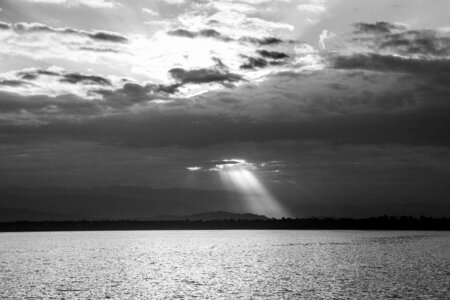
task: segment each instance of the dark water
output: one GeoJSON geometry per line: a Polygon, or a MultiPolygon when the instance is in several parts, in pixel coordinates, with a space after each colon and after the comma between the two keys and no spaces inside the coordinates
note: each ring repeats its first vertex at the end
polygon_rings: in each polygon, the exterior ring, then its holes
{"type": "Polygon", "coordinates": [[[112,232],[53,232],[31,233],[0,233],[0,299],[208,299],[388,299],[392,298],[415,299],[450,299],[450,232],[318,231],[116,231],[112,232]]]}

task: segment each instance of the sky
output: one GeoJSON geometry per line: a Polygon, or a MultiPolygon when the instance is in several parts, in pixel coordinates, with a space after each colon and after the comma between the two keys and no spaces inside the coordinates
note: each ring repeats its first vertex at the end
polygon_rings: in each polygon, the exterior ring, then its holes
{"type": "Polygon", "coordinates": [[[371,208],[375,207],[414,206],[418,215],[421,208],[438,207],[429,214],[446,215],[439,208],[449,204],[450,147],[450,2],[446,0],[387,0],[371,1],[349,0],[195,0],[78,0],[0,0],[0,187],[84,187],[117,185],[230,191],[242,194],[250,212],[276,216],[299,216],[304,205],[371,208]]]}

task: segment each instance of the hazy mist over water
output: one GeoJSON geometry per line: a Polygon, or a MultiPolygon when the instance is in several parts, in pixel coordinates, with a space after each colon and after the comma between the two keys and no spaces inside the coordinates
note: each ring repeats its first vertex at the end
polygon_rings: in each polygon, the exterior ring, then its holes
{"type": "Polygon", "coordinates": [[[238,231],[140,231],[82,232],[0,233],[0,299],[13,299],[200,299],[381,299],[392,298],[415,299],[446,299],[450,293],[450,232],[323,231],[238,231]]]}

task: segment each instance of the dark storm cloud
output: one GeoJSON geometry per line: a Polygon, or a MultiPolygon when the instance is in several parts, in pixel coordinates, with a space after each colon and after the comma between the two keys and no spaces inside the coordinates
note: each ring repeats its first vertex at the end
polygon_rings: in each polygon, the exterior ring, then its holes
{"type": "Polygon", "coordinates": [[[276,65],[283,64],[282,60],[289,57],[286,53],[275,51],[261,50],[257,50],[257,53],[262,57],[253,57],[242,55],[242,57],[246,59],[246,62],[241,65],[240,68],[243,69],[250,69],[263,68],[268,66],[269,65],[276,65]]]}
{"type": "Polygon", "coordinates": [[[74,84],[93,84],[107,86],[111,86],[111,81],[108,79],[101,76],[95,75],[91,75],[79,73],[69,73],[52,71],[48,70],[39,69],[35,70],[29,70],[17,72],[17,76],[23,79],[28,80],[37,80],[40,75],[50,76],[57,77],[59,81],[74,84]]]}
{"type": "Polygon", "coordinates": [[[107,79],[100,76],[90,75],[86,75],[78,73],[67,73],[69,74],[64,74],[60,80],[60,81],[75,84],[79,83],[88,84],[111,85],[111,82],[107,79]]]}
{"type": "Polygon", "coordinates": [[[209,37],[221,39],[225,38],[228,39],[230,38],[225,37],[220,33],[214,29],[204,29],[199,32],[200,35],[205,37],[209,37]]]}
{"type": "MultiPolygon", "coordinates": [[[[367,72],[363,70],[316,71],[310,74],[289,73],[285,72],[271,77],[258,90],[244,87],[226,91],[212,92],[194,99],[180,99],[161,106],[162,110],[146,110],[133,114],[127,113],[127,108],[137,104],[159,99],[173,100],[170,95],[178,86],[190,82],[187,78],[172,87],[152,84],[141,85],[129,82],[117,90],[104,90],[92,91],[103,97],[100,101],[84,100],[67,96],[54,98],[18,96],[7,101],[5,95],[0,96],[0,105],[2,109],[19,113],[31,112],[44,119],[46,124],[29,126],[25,124],[19,125],[3,121],[0,127],[0,135],[3,140],[52,139],[84,140],[108,143],[134,148],[177,146],[186,148],[250,142],[263,143],[274,141],[316,141],[330,143],[371,144],[375,145],[392,144],[449,146],[448,131],[450,124],[450,108],[448,104],[448,87],[443,83],[424,80],[433,77],[415,73],[387,75],[384,70],[367,72]],[[77,122],[48,117],[52,112],[60,110],[70,116],[76,116],[77,122]],[[398,88],[377,90],[379,80],[390,81],[398,88]],[[118,114],[112,117],[103,114],[113,107],[118,114]],[[263,114],[271,113],[270,117],[257,118],[262,107],[263,114]],[[83,109],[90,118],[81,118],[83,109]],[[218,112],[208,111],[213,106],[218,112]],[[314,91],[310,96],[306,95],[309,91],[314,91]],[[194,110],[191,103],[197,103],[194,110]]],[[[195,77],[194,83],[206,82],[203,76],[195,77]]],[[[60,113],[53,114],[60,117],[60,113]]]]}
{"type": "Polygon", "coordinates": [[[283,40],[275,37],[256,38],[250,37],[244,37],[240,39],[240,41],[254,43],[254,44],[263,45],[273,45],[280,44],[284,42],[283,40]]]}
{"type": "MultiPolygon", "coordinates": [[[[198,31],[192,31],[185,29],[175,29],[167,32],[167,34],[175,36],[190,38],[206,37],[224,41],[234,41],[236,40],[221,33],[214,29],[206,29],[198,31]]],[[[286,42],[292,42],[290,41],[285,41],[281,39],[274,37],[255,38],[253,37],[242,37],[237,40],[243,42],[251,43],[263,46],[267,46],[280,44],[286,42]]]]}
{"type": "Polygon", "coordinates": [[[148,84],[142,85],[128,82],[124,84],[121,88],[114,90],[96,90],[92,92],[102,96],[106,106],[117,108],[125,108],[136,103],[141,103],[158,99],[166,99],[170,98],[170,94],[176,93],[180,84],[165,85],[155,84],[148,84]]]}
{"type": "Polygon", "coordinates": [[[128,41],[129,40],[125,37],[119,34],[115,33],[101,31],[97,31],[99,32],[91,33],[86,34],[91,38],[95,40],[106,41],[111,42],[124,43],[128,41]]]}
{"type": "Polygon", "coordinates": [[[21,86],[29,84],[30,83],[24,82],[26,81],[16,80],[0,80],[0,86],[9,86],[14,87],[21,86]]]}
{"type": "Polygon", "coordinates": [[[184,29],[175,29],[177,30],[168,31],[167,34],[174,36],[184,37],[189,38],[194,38],[201,37],[212,38],[224,41],[230,41],[234,40],[229,37],[222,35],[221,33],[214,29],[204,29],[197,32],[192,31],[184,29]]]}
{"type": "Polygon", "coordinates": [[[263,68],[268,66],[268,61],[262,58],[256,57],[245,57],[247,61],[247,62],[241,65],[240,68],[243,69],[248,69],[263,68]]]}
{"type": "MultiPolygon", "coordinates": [[[[438,106],[425,109],[416,109],[409,112],[368,114],[353,116],[342,115],[317,117],[310,120],[288,121],[257,121],[247,118],[239,118],[209,115],[166,115],[155,112],[138,114],[131,116],[126,115],[94,118],[78,122],[55,120],[41,126],[11,125],[0,125],[0,135],[5,139],[12,138],[26,141],[28,136],[34,139],[67,139],[95,141],[121,145],[125,147],[141,148],[169,146],[194,147],[203,147],[221,144],[250,142],[263,143],[274,141],[306,141],[310,140],[330,143],[371,144],[393,144],[450,146],[450,141],[448,137],[448,129],[450,125],[450,109],[445,106],[438,106]]],[[[35,105],[36,101],[27,101],[28,105],[35,105]]],[[[19,105],[14,101],[10,101],[8,105],[19,105]]]]}
{"type": "Polygon", "coordinates": [[[37,70],[37,74],[41,75],[54,76],[60,75],[60,73],[52,71],[47,70],[43,70],[39,69],[41,70],[37,70]]]}
{"type": "Polygon", "coordinates": [[[251,120],[239,120],[208,116],[172,116],[162,117],[148,124],[144,121],[141,128],[136,128],[132,131],[127,133],[123,145],[136,147],[169,146],[201,147],[226,143],[255,142],[263,142],[289,140],[316,140],[334,143],[379,144],[394,143],[419,144],[450,145],[448,140],[449,112],[433,112],[424,117],[422,112],[407,115],[347,117],[325,118],[310,122],[305,121],[291,122],[274,121],[270,122],[255,122],[251,120]],[[179,124],[183,124],[182,129],[179,124]]]}
{"type": "Polygon", "coordinates": [[[194,38],[198,36],[198,34],[197,32],[193,32],[185,29],[177,29],[175,30],[174,30],[167,32],[167,34],[175,36],[185,37],[190,38],[194,38]]]}
{"type": "Polygon", "coordinates": [[[370,53],[366,54],[360,54],[340,56],[335,56],[331,58],[334,67],[340,69],[361,69],[382,71],[391,72],[404,72],[434,75],[441,75],[445,74],[450,75],[450,59],[423,59],[405,58],[397,56],[387,55],[382,55],[374,53],[370,53]]]}
{"type": "Polygon", "coordinates": [[[386,37],[379,46],[382,49],[392,49],[404,54],[420,54],[438,56],[446,56],[450,55],[450,34],[440,34],[435,31],[429,30],[411,30],[386,36],[386,37]]]}
{"type": "Polygon", "coordinates": [[[356,29],[355,34],[354,41],[365,43],[369,43],[371,47],[378,51],[385,50],[393,51],[394,53],[406,55],[425,55],[440,56],[444,57],[450,55],[450,33],[436,30],[407,30],[404,26],[383,22],[378,22],[376,23],[359,23],[355,24],[356,29]],[[360,34],[364,34],[367,33],[371,33],[375,37],[360,36],[360,34]]]}
{"type": "Polygon", "coordinates": [[[433,30],[410,30],[403,26],[384,22],[375,23],[359,23],[355,24],[356,29],[353,41],[357,43],[356,48],[362,44],[369,47],[369,51],[358,52],[351,54],[342,54],[336,52],[328,56],[332,68],[352,70],[368,70],[387,74],[394,73],[403,73],[407,75],[409,82],[403,81],[403,84],[410,87],[412,93],[407,97],[412,98],[422,97],[430,102],[441,98],[450,91],[445,86],[450,78],[450,36],[448,32],[433,30]]]}
{"type": "Polygon", "coordinates": [[[213,68],[209,69],[205,68],[198,69],[186,70],[182,68],[174,68],[169,71],[170,75],[181,83],[183,84],[190,83],[194,83],[198,84],[205,83],[218,82],[222,83],[227,82],[233,82],[238,81],[243,79],[239,74],[230,73],[218,68],[213,68]]]}
{"type": "Polygon", "coordinates": [[[130,105],[130,103],[137,103],[149,100],[151,100],[150,92],[152,91],[151,87],[147,86],[143,86],[138,84],[132,83],[125,83],[123,87],[116,90],[97,90],[93,92],[103,96],[103,99],[106,100],[107,105],[114,107],[121,107],[130,105]]]}
{"type": "Polygon", "coordinates": [[[41,32],[48,33],[53,33],[65,35],[76,35],[89,37],[89,38],[94,40],[101,41],[117,43],[125,43],[129,40],[126,37],[118,33],[113,32],[101,31],[102,30],[90,32],[71,28],[57,28],[51,27],[47,25],[38,23],[26,23],[20,22],[14,24],[0,23],[0,28],[5,30],[10,29],[14,30],[17,34],[32,33],[37,33],[41,32]]]}
{"type": "Polygon", "coordinates": [[[18,76],[23,79],[28,80],[35,80],[39,75],[54,76],[60,76],[61,74],[62,73],[47,70],[37,69],[39,70],[23,71],[17,72],[17,76],[18,76]]]}
{"type": "MultiPolygon", "coordinates": [[[[51,114],[56,114],[60,115],[67,114],[72,116],[76,115],[83,116],[96,114],[100,113],[100,109],[96,102],[84,99],[77,96],[68,94],[52,97],[44,95],[24,96],[13,93],[4,92],[0,92],[0,110],[3,112],[25,112],[33,114],[37,114],[35,118],[44,117],[51,114]]],[[[33,121],[33,117],[30,116],[30,120],[33,121]]]]}
{"type": "Polygon", "coordinates": [[[176,83],[178,84],[174,84],[164,85],[163,84],[155,85],[151,84],[151,87],[152,85],[154,91],[158,93],[172,94],[176,93],[181,85],[181,84],[176,83]]]}
{"type": "Polygon", "coordinates": [[[0,30],[7,30],[11,28],[11,25],[7,23],[1,22],[0,23],[0,30]]]}
{"type": "Polygon", "coordinates": [[[283,52],[274,51],[262,50],[257,50],[257,53],[261,55],[263,57],[272,59],[276,59],[276,60],[280,59],[284,59],[289,57],[290,56],[283,52]]]}
{"type": "Polygon", "coordinates": [[[205,165],[233,165],[242,163],[240,161],[232,160],[213,160],[213,161],[205,163],[202,164],[205,165]]]}
{"type": "MultiPolygon", "coordinates": [[[[447,101],[449,90],[445,85],[449,67],[449,60],[434,58],[407,58],[374,52],[370,53],[349,55],[329,54],[331,68],[310,72],[286,72],[270,76],[261,84],[237,88],[231,91],[210,92],[200,97],[189,99],[170,98],[183,84],[225,83],[243,80],[241,76],[230,72],[220,59],[214,59],[216,66],[212,68],[189,69],[173,68],[168,73],[178,82],[171,85],[139,84],[128,82],[121,88],[114,90],[105,89],[92,91],[102,97],[90,110],[101,110],[96,117],[76,121],[52,119],[41,125],[36,126],[18,125],[3,123],[0,130],[2,137],[6,138],[14,131],[16,136],[46,137],[107,142],[125,147],[158,147],[162,146],[203,147],[221,144],[254,142],[263,143],[274,141],[306,141],[311,140],[330,143],[371,144],[409,144],[449,146],[448,132],[450,111],[447,101]],[[160,106],[161,111],[146,110],[130,115],[126,109],[132,106],[142,108],[136,104],[149,102],[156,99],[173,100],[160,106]],[[116,116],[102,115],[109,108],[115,108],[116,116]]],[[[278,51],[260,50],[261,57],[249,58],[249,68],[264,67],[282,57],[278,51]],[[262,59],[262,63],[254,59],[262,59]]],[[[99,78],[94,79],[89,75],[74,78],[73,83],[93,82],[100,85],[107,85],[99,78]]],[[[42,106],[34,109],[34,101],[24,101],[23,111],[37,112],[42,106]]],[[[6,106],[14,107],[14,111],[19,112],[20,103],[15,106],[10,102],[2,102],[6,106]]],[[[376,41],[391,33],[384,33],[371,38],[376,41]]],[[[58,106],[54,99],[42,101],[58,106]]],[[[71,74],[61,73],[52,76],[66,76],[71,74]]],[[[39,71],[29,73],[40,77],[39,71]]],[[[64,110],[69,114],[71,109],[67,106],[64,110]]]]}
{"type": "MultiPolygon", "coordinates": [[[[0,108],[3,112],[30,113],[29,117],[29,121],[34,122],[52,122],[61,117],[81,119],[94,115],[101,120],[103,113],[108,110],[113,109],[123,113],[129,107],[135,104],[156,99],[167,99],[169,94],[176,92],[178,85],[163,85],[151,84],[141,85],[127,82],[120,88],[114,90],[108,89],[93,89],[89,91],[90,96],[96,95],[95,99],[87,99],[71,94],[66,94],[57,96],[35,95],[30,96],[17,94],[17,93],[0,92],[0,108]]],[[[60,74],[51,74],[58,77],[60,81],[65,81],[72,84],[94,84],[102,86],[111,86],[110,81],[100,76],[84,75],[76,73],[60,74]]],[[[25,73],[21,76],[35,78],[40,70],[25,73]]],[[[16,86],[20,81],[3,82],[6,84],[16,86]]],[[[10,116],[12,121],[15,116],[10,116]]]]}
{"type": "Polygon", "coordinates": [[[80,47],[80,50],[96,52],[101,52],[106,53],[110,52],[111,53],[119,53],[120,51],[114,49],[106,48],[88,47],[80,47]]]}
{"type": "Polygon", "coordinates": [[[393,24],[388,22],[382,22],[370,23],[358,22],[360,23],[355,23],[354,26],[356,28],[355,32],[358,33],[372,33],[379,34],[390,33],[395,30],[406,30],[406,27],[402,25],[393,24]]]}

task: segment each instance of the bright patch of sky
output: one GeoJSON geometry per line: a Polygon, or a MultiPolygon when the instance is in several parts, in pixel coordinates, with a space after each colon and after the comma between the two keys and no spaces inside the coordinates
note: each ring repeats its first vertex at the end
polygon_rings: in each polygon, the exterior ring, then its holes
{"type": "MultiPolygon", "coordinates": [[[[362,19],[385,20],[408,26],[445,28],[448,12],[436,10],[437,2],[442,6],[442,1],[424,2],[419,0],[404,2],[395,0],[364,3],[354,0],[344,2],[337,0],[268,1],[264,0],[218,1],[151,1],[87,0],[77,1],[55,0],[3,0],[1,4],[0,25],[0,81],[0,90],[23,95],[43,94],[51,96],[71,94],[88,99],[102,99],[97,90],[113,90],[122,88],[127,83],[146,85],[156,85],[173,99],[193,97],[212,91],[225,90],[245,84],[260,85],[274,75],[284,72],[300,73],[323,70],[327,65],[327,54],[336,51],[360,51],[367,46],[348,43],[353,24],[362,19]],[[33,78],[22,75],[29,70],[50,70],[57,67],[65,74],[78,73],[84,76],[99,76],[107,80],[108,84],[92,80],[68,81],[57,76],[42,74],[33,78]],[[421,12],[421,18],[411,18],[414,8],[421,12]]],[[[162,104],[172,102],[162,97],[152,96],[151,101],[156,99],[162,104]]]]}

